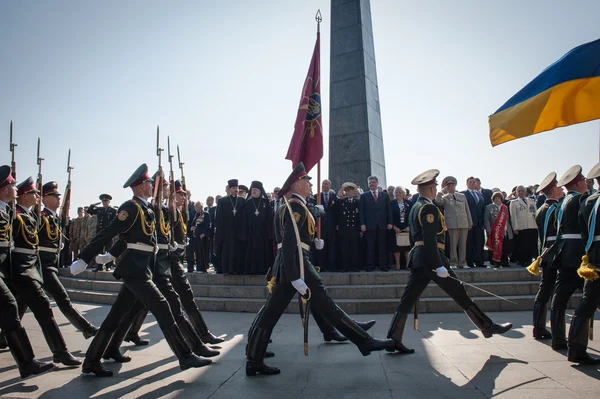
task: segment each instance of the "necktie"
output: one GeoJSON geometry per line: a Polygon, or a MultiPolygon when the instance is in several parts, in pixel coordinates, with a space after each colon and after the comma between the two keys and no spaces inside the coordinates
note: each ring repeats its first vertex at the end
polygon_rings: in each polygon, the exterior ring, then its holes
{"type": "Polygon", "coordinates": [[[479,197],[477,192],[476,191],[472,191],[472,193],[475,198],[476,205],[477,203],[478,205],[479,199],[479,197]]]}
{"type": "Polygon", "coordinates": [[[373,191],[373,197],[376,202],[377,200],[377,192],[375,191],[373,191]]]}
{"type": "Polygon", "coordinates": [[[456,198],[455,194],[452,194],[453,199],[456,200],[456,198]]]}
{"type": "Polygon", "coordinates": [[[325,193],[325,207],[327,207],[329,198],[329,194],[327,193],[325,193]]]}

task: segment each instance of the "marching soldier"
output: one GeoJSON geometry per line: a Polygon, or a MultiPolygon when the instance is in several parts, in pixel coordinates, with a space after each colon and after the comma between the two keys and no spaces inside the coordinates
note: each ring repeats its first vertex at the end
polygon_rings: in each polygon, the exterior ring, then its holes
{"type": "Polygon", "coordinates": [[[43,289],[53,297],[57,305],[61,311],[73,326],[83,333],[84,338],[87,339],[94,336],[98,329],[82,316],[73,306],[67,292],[57,276],[58,268],[59,254],[61,250],[63,240],[62,235],[62,227],[57,212],[60,205],[61,195],[58,191],[58,185],[54,180],[43,185],[42,192],[43,203],[45,207],[42,213],[42,218],[39,230],[39,253],[42,267],[43,281],[43,289]]]}
{"type": "Polygon", "coordinates": [[[537,210],[535,218],[537,223],[540,240],[542,244],[542,252],[540,256],[528,270],[534,274],[538,273],[536,266],[542,269],[542,277],[538,291],[535,300],[533,312],[533,335],[535,339],[540,340],[550,339],[552,337],[550,332],[546,329],[546,322],[548,303],[554,291],[557,274],[557,262],[554,261],[556,255],[554,245],[556,241],[556,221],[557,209],[560,205],[560,201],[564,198],[564,192],[557,185],[556,173],[552,172],[539,184],[538,191],[543,193],[546,199],[542,206],[537,210]]]}
{"type": "Polygon", "coordinates": [[[312,301],[311,305],[314,309],[318,309],[325,319],[357,346],[364,356],[368,355],[372,352],[394,347],[392,341],[374,339],[337,306],[328,294],[320,277],[309,259],[310,244],[313,239],[315,228],[314,219],[305,205],[311,190],[310,177],[306,174],[303,163],[299,163],[288,178],[279,193],[281,198],[290,190],[292,194],[289,204],[291,211],[286,207],[282,223],[283,235],[282,250],[274,264],[273,274],[276,279],[271,294],[262,313],[259,317],[248,343],[247,353],[246,374],[251,377],[258,374],[271,375],[280,373],[279,369],[267,366],[263,361],[268,343],[274,327],[296,292],[312,301]],[[303,258],[298,258],[300,250],[303,258]],[[299,269],[303,263],[304,270],[299,269]],[[304,273],[304,279],[300,278],[304,273]]]}
{"type": "Polygon", "coordinates": [[[555,260],[558,265],[556,284],[551,306],[551,319],[552,349],[557,350],[567,350],[565,314],[569,300],[575,291],[583,288],[584,280],[577,274],[577,270],[580,265],[582,257],[585,253],[585,247],[581,236],[582,230],[580,223],[579,212],[583,194],[587,188],[581,166],[576,165],[567,170],[557,183],[558,187],[565,187],[568,191],[566,196],[557,208],[557,223],[556,256],[555,260]]]}
{"type": "Polygon", "coordinates": [[[80,365],[82,361],[78,360],[69,353],[63,337],[54,318],[49,299],[44,292],[42,272],[40,268],[38,223],[30,208],[34,206],[38,200],[40,193],[35,187],[33,179],[30,177],[17,186],[17,203],[14,220],[12,225],[14,248],[11,254],[10,268],[4,274],[10,276],[10,288],[13,292],[17,292],[19,305],[21,311],[27,307],[31,309],[42,330],[49,347],[53,354],[53,362],[71,366],[80,365]]]}
{"type": "Polygon", "coordinates": [[[127,248],[119,260],[114,272],[115,278],[122,279],[123,284],[115,302],[88,349],[82,371],[84,373],[93,373],[99,376],[112,376],[113,372],[102,367],[101,360],[119,323],[138,299],[154,315],[169,345],[179,360],[181,371],[193,367],[201,367],[207,365],[208,360],[200,358],[194,354],[186,343],[183,334],[175,322],[168,303],[153,282],[151,269],[156,247],[155,215],[146,199],[152,197],[152,180],[148,174],[147,164],[142,164],[127,181],[123,187],[133,189],[133,198],[122,204],[117,215],[107,227],[100,232],[80,254],[80,258],[71,265],[71,273],[76,274],[84,271],[90,261],[119,233],[127,248]]]}
{"type": "Polygon", "coordinates": [[[342,271],[351,271],[355,272],[359,271],[358,261],[359,257],[360,236],[361,232],[360,228],[359,207],[360,209],[359,201],[355,196],[357,187],[355,183],[347,182],[342,185],[342,189],[348,193],[346,197],[339,200],[336,205],[337,209],[336,222],[338,233],[340,237],[339,241],[344,247],[341,252],[342,262],[342,271]]]}
{"type": "MultiPolygon", "coordinates": [[[[586,254],[579,269],[579,275],[585,279],[582,299],[575,311],[571,322],[568,339],[568,361],[576,363],[594,365],[600,364],[600,358],[591,357],[586,351],[588,343],[590,327],[596,309],[600,304],[600,280],[598,276],[600,269],[600,214],[598,210],[600,203],[600,191],[589,196],[581,206],[581,219],[583,223],[582,233],[586,254]]],[[[588,174],[587,179],[596,179],[600,184],[600,163],[597,163],[588,174]]]]}
{"type": "Polygon", "coordinates": [[[16,199],[17,191],[15,187],[16,182],[11,175],[12,169],[8,166],[4,165],[0,167],[0,310],[0,327],[6,339],[6,343],[18,365],[21,378],[26,378],[32,375],[40,374],[54,367],[54,363],[46,363],[36,360],[27,334],[20,321],[18,304],[13,294],[9,289],[5,281],[5,272],[10,273],[10,252],[12,244],[11,239],[11,210],[8,204],[16,199]]]}
{"type": "Polygon", "coordinates": [[[409,312],[414,308],[419,297],[432,280],[454,299],[457,304],[462,308],[473,323],[482,333],[485,338],[489,338],[494,334],[503,334],[512,328],[512,323],[496,324],[476,305],[468,295],[463,285],[456,277],[454,271],[449,268],[449,260],[444,253],[446,228],[443,215],[432,201],[436,198],[438,169],[431,169],[414,178],[411,184],[418,187],[419,197],[409,213],[409,223],[411,235],[414,241],[414,247],[409,257],[410,276],[399,305],[393,318],[387,336],[395,342],[392,351],[397,351],[404,354],[414,353],[413,349],[406,348],[402,343],[403,332],[409,312]]]}
{"type": "MultiPolygon", "coordinates": [[[[109,225],[111,221],[116,217],[117,211],[114,207],[110,206],[110,201],[112,200],[112,196],[108,194],[101,194],[99,198],[103,207],[98,207],[99,203],[91,204],[88,208],[88,214],[96,216],[96,230],[91,234],[95,235],[98,234],[101,230],[109,225]]],[[[100,271],[104,269],[105,266],[108,271],[112,267],[113,263],[111,262],[105,265],[98,265],[97,271],[100,271]]],[[[104,248],[104,252],[108,251],[108,248],[104,248]]]]}

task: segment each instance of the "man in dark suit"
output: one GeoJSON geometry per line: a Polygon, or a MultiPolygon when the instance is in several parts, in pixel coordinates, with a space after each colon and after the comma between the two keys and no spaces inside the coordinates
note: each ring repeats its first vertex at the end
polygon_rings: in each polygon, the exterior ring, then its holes
{"type": "Polygon", "coordinates": [[[473,227],[469,230],[467,238],[467,253],[466,255],[467,265],[471,267],[483,267],[484,254],[484,221],[485,201],[483,195],[477,189],[477,179],[470,176],[467,180],[467,185],[468,189],[462,192],[466,196],[473,224],[473,227]]]}
{"type": "Polygon", "coordinates": [[[478,191],[482,194],[484,201],[484,208],[493,202],[492,200],[493,190],[484,188],[481,188],[481,182],[479,178],[475,178],[476,184],[476,190],[478,191]]]}
{"type": "MultiPolygon", "coordinates": [[[[335,228],[332,224],[332,205],[334,205],[337,200],[336,192],[331,190],[331,184],[330,180],[326,179],[322,182],[321,200],[320,204],[324,207],[325,215],[321,217],[321,237],[325,242],[324,249],[316,251],[316,262],[322,271],[331,271],[336,269],[335,264],[335,250],[336,246],[335,239],[335,228]]],[[[314,200],[316,205],[316,195],[314,195],[314,200]]]]}
{"type": "Polygon", "coordinates": [[[391,202],[389,196],[382,192],[378,192],[378,188],[379,182],[377,176],[369,176],[368,181],[369,191],[364,192],[361,196],[359,213],[361,226],[361,231],[365,234],[367,244],[366,267],[367,271],[373,271],[378,263],[381,271],[388,271],[386,247],[387,231],[393,228],[393,217],[391,209],[391,202]]]}

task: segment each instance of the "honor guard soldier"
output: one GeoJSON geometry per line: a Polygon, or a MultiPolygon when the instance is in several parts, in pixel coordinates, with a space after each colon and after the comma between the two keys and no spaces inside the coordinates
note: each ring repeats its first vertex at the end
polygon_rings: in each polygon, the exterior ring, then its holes
{"type": "Polygon", "coordinates": [[[339,237],[339,241],[342,245],[341,255],[342,259],[342,266],[340,271],[346,271],[350,270],[354,272],[359,271],[358,260],[359,260],[360,234],[361,233],[359,211],[360,208],[359,201],[355,196],[357,188],[356,184],[349,182],[342,184],[342,189],[347,193],[346,197],[339,200],[336,205],[336,221],[339,237]]]}
{"type": "Polygon", "coordinates": [[[273,273],[275,280],[271,295],[267,301],[263,312],[258,319],[248,343],[247,353],[246,374],[252,376],[259,374],[271,375],[279,374],[280,370],[266,365],[263,361],[272,330],[294,296],[297,292],[310,302],[311,307],[320,311],[321,315],[341,333],[357,346],[364,356],[368,355],[373,351],[388,349],[394,346],[390,340],[375,340],[337,306],[326,291],[322,280],[309,259],[310,244],[315,232],[315,221],[306,206],[306,200],[311,190],[310,177],[306,174],[303,163],[299,163],[288,178],[279,193],[280,198],[289,190],[293,194],[285,208],[282,224],[283,235],[281,252],[274,264],[273,273]]]}
{"type": "MultiPolygon", "coordinates": [[[[599,210],[600,204],[600,192],[596,192],[588,197],[581,205],[581,220],[585,223],[582,229],[582,233],[586,254],[583,258],[578,274],[585,279],[582,299],[574,312],[570,327],[568,339],[568,361],[576,363],[594,365],[600,364],[600,358],[593,358],[586,352],[587,348],[590,330],[593,325],[595,310],[600,306],[600,280],[599,276],[600,270],[600,214],[599,210]]],[[[595,179],[600,183],[600,163],[597,163],[587,175],[587,179],[595,179]]]]}
{"type": "Polygon", "coordinates": [[[57,214],[57,211],[60,205],[61,195],[58,190],[58,185],[54,180],[43,185],[42,190],[42,200],[45,207],[41,215],[41,222],[39,230],[39,253],[41,262],[43,277],[43,288],[49,295],[53,297],[60,310],[74,327],[83,333],[84,338],[87,339],[94,336],[98,329],[82,316],[78,310],[73,307],[68,294],[58,277],[58,268],[59,254],[63,245],[63,237],[62,232],[63,226],[60,226],[60,220],[57,214]]]}
{"type": "Polygon", "coordinates": [[[81,251],[79,259],[71,265],[71,273],[76,274],[83,272],[90,261],[118,234],[126,242],[126,249],[119,259],[113,274],[116,278],[122,280],[123,284],[116,300],[88,349],[82,371],[84,373],[93,373],[99,376],[112,376],[113,372],[102,367],[101,360],[119,323],[134,304],[138,300],[154,315],[170,347],[179,360],[181,371],[193,367],[201,367],[207,365],[207,360],[200,358],[193,353],[186,343],[184,337],[175,321],[168,303],[152,281],[152,264],[157,247],[155,215],[147,200],[152,197],[152,180],[148,174],[147,164],[142,164],[132,175],[122,187],[126,188],[131,187],[134,197],[122,204],[117,215],[108,226],[93,238],[92,242],[81,251]]]}
{"type": "MultiPolygon", "coordinates": [[[[116,217],[117,211],[114,207],[110,206],[110,201],[112,200],[112,196],[108,194],[101,194],[99,198],[103,207],[98,207],[99,203],[89,205],[87,212],[91,215],[96,215],[96,229],[94,235],[99,233],[102,229],[108,226],[112,220],[116,217]]],[[[106,265],[105,265],[107,270],[109,270],[112,264],[112,262],[106,265]]],[[[99,265],[97,271],[103,270],[104,266],[99,265]]],[[[104,250],[104,252],[107,252],[110,246],[109,244],[104,250]]]]}
{"type": "Polygon", "coordinates": [[[556,241],[557,228],[556,223],[557,209],[560,201],[564,198],[564,192],[557,185],[556,173],[552,172],[539,184],[538,191],[544,194],[546,199],[542,206],[537,210],[535,217],[541,244],[542,242],[542,253],[527,270],[534,274],[539,274],[539,269],[542,269],[542,277],[538,291],[535,299],[533,313],[533,335],[535,339],[540,340],[550,339],[552,337],[550,332],[546,329],[546,320],[549,301],[554,291],[557,274],[556,249],[554,245],[556,241]]]}
{"type": "Polygon", "coordinates": [[[20,312],[29,307],[33,313],[41,328],[49,347],[53,354],[53,362],[71,366],[82,364],[68,352],[66,344],[55,320],[51,307],[50,302],[43,289],[44,280],[40,268],[38,224],[35,216],[30,210],[37,202],[40,194],[34,184],[33,179],[30,177],[17,186],[17,204],[12,226],[14,248],[11,254],[10,270],[4,274],[10,276],[10,282],[9,286],[12,291],[18,293],[20,312]]]}
{"type": "Polygon", "coordinates": [[[46,363],[36,360],[27,334],[20,321],[18,304],[13,294],[9,289],[5,281],[5,272],[10,274],[10,253],[12,245],[11,215],[12,211],[7,203],[15,201],[17,192],[15,186],[16,182],[13,178],[11,168],[7,165],[2,165],[0,169],[0,310],[0,327],[6,340],[6,344],[10,350],[18,366],[21,378],[25,378],[34,375],[40,374],[54,367],[54,363],[46,363]]]}
{"type": "Polygon", "coordinates": [[[551,319],[552,349],[557,350],[567,350],[565,315],[569,300],[575,291],[583,288],[584,280],[577,274],[577,270],[580,265],[582,257],[585,253],[585,246],[581,236],[582,230],[579,216],[580,204],[587,187],[581,166],[575,165],[568,170],[557,182],[557,187],[564,187],[568,190],[566,196],[557,207],[557,237],[555,245],[556,249],[556,259],[558,270],[554,294],[551,306],[551,319]]]}
{"type": "Polygon", "coordinates": [[[482,333],[485,338],[489,338],[494,334],[503,334],[512,328],[512,324],[495,324],[472,300],[468,295],[463,285],[449,266],[450,263],[444,252],[446,227],[443,215],[433,201],[436,197],[438,169],[431,169],[414,178],[411,184],[417,186],[419,197],[409,213],[409,222],[410,232],[415,244],[409,256],[409,262],[410,276],[399,305],[393,318],[387,336],[393,340],[395,344],[391,351],[397,351],[405,354],[414,353],[413,349],[406,348],[402,343],[403,332],[409,312],[413,309],[422,293],[432,280],[454,299],[457,304],[462,308],[473,323],[482,333]]]}

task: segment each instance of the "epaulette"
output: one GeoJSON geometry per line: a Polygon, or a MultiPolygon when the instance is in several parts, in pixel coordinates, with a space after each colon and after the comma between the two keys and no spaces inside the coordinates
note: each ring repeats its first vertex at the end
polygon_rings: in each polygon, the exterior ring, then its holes
{"type": "Polygon", "coordinates": [[[45,207],[42,212],[42,215],[47,217],[50,216],[50,213],[45,207]]]}

